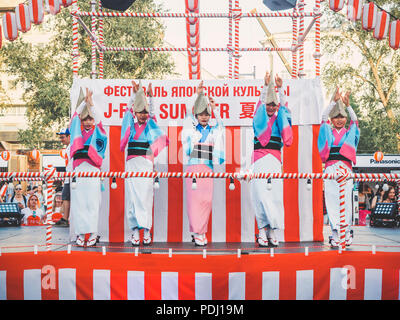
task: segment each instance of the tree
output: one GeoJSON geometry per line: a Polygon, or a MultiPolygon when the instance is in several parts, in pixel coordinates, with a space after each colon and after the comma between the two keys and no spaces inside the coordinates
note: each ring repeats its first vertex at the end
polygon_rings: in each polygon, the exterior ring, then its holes
{"type": "MultiPolygon", "coordinates": [[[[324,12],[325,22],[329,27],[324,31],[330,31],[322,38],[323,48],[328,57],[328,61],[323,71],[322,79],[326,87],[333,91],[336,86],[345,87],[351,90],[353,94],[353,102],[356,106],[356,110],[359,117],[361,135],[358,153],[372,153],[378,150],[388,153],[400,153],[400,120],[399,116],[400,108],[399,90],[400,62],[400,52],[391,49],[387,40],[376,40],[373,36],[373,32],[363,30],[360,22],[353,23],[344,16],[346,10],[336,13],[329,9],[325,3],[324,12]]],[[[400,17],[400,2],[392,0],[373,0],[376,4],[395,16],[400,17]]]]}
{"type": "MultiPolygon", "coordinates": [[[[29,129],[20,131],[20,141],[29,148],[43,148],[46,140],[52,140],[55,130],[68,123],[70,106],[69,91],[73,81],[72,68],[72,19],[69,9],[63,9],[60,13],[54,17],[46,15],[45,22],[38,27],[49,29],[53,35],[50,41],[44,45],[33,45],[24,41],[20,38],[13,42],[8,42],[0,52],[4,63],[3,70],[18,77],[18,81],[26,89],[23,98],[26,103],[29,129]]],[[[104,70],[106,78],[160,78],[164,75],[172,72],[174,67],[169,54],[156,52],[120,52],[114,53],[104,52],[104,70]]],[[[160,20],[151,18],[104,18],[104,40],[107,46],[117,46],[158,47],[163,46],[163,36],[164,28],[160,20]]],[[[80,77],[89,77],[91,69],[91,42],[81,26],[79,30],[80,77]]],[[[161,11],[161,7],[156,5],[153,0],[142,0],[134,3],[130,10],[138,12],[152,12],[161,11]]],[[[77,1],[83,11],[90,11],[89,1],[77,1]]],[[[87,26],[91,25],[90,18],[82,18],[87,26]]]]}

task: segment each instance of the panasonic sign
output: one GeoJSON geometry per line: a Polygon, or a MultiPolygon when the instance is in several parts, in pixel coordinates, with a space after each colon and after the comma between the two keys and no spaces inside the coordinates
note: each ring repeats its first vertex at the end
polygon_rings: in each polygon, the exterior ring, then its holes
{"type": "Polygon", "coordinates": [[[382,161],[379,162],[374,159],[374,155],[357,155],[355,167],[399,167],[400,169],[400,155],[386,155],[383,157],[382,161]]]}

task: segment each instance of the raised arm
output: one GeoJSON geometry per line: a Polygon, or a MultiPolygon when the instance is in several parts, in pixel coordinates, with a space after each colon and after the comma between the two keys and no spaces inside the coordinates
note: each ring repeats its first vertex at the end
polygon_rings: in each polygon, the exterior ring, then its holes
{"type": "Polygon", "coordinates": [[[93,92],[86,88],[86,94],[84,102],[86,103],[88,108],[90,108],[91,111],[93,115],[95,122],[95,124],[99,124],[100,123],[100,119],[98,113],[96,112],[96,108],[94,107],[93,96],[92,98],[93,92]]]}
{"type": "Polygon", "coordinates": [[[219,127],[223,128],[223,123],[220,114],[220,109],[218,105],[217,107],[215,101],[212,97],[208,97],[211,107],[216,119],[217,125],[219,127]]]}
{"type": "Polygon", "coordinates": [[[347,110],[349,113],[350,117],[353,122],[357,122],[358,120],[358,119],[355,113],[350,104],[350,99],[349,99],[351,92],[349,91],[347,91],[345,95],[342,99],[347,108],[347,110]]]}
{"type": "Polygon", "coordinates": [[[322,115],[322,120],[323,122],[327,122],[329,119],[329,115],[338,100],[341,99],[341,94],[340,96],[339,88],[337,88],[334,98],[330,103],[326,109],[324,111],[322,115]]]}
{"type": "Polygon", "coordinates": [[[287,106],[286,105],[286,96],[283,89],[282,88],[283,84],[283,80],[277,75],[276,74],[275,81],[276,85],[278,89],[280,105],[283,106],[284,106],[290,111],[289,107],[287,106]]]}
{"type": "Polygon", "coordinates": [[[262,104],[265,103],[266,98],[267,94],[267,90],[270,79],[270,75],[269,72],[266,72],[264,79],[264,84],[261,92],[259,102],[260,100],[262,104]]]}
{"type": "Polygon", "coordinates": [[[154,110],[154,102],[153,95],[152,84],[150,83],[148,87],[147,91],[149,106],[149,116],[155,120],[156,120],[154,110]]]}

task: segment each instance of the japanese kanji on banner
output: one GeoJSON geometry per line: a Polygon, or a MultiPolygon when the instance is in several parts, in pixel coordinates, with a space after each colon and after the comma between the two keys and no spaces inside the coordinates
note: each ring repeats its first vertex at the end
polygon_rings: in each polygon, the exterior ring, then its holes
{"type": "MultiPolygon", "coordinates": [[[[206,95],[212,96],[218,105],[225,128],[226,163],[215,167],[215,172],[237,172],[251,170],[251,156],[253,148],[253,139],[252,118],[263,84],[263,80],[205,80],[204,85],[206,95]]],[[[322,172],[322,165],[317,148],[318,131],[324,104],[319,79],[310,79],[293,80],[284,80],[284,88],[292,115],[294,138],[293,146],[283,149],[283,172],[322,172]]],[[[182,161],[182,144],[180,135],[186,112],[191,112],[196,96],[196,89],[201,80],[141,80],[145,89],[151,81],[153,89],[155,113],[159,124],[168,136],[170,142],[169,147],[164,149],[155,161],[155,170],[159,172],[184,172],[182,161]]],[[[108,135],[108,144],[102,171],[125,171],[125,155],[119,149],[122,119],[132,94],[132,80],[103,80],[75,79],[71,91],[71,105],[73,114],[79,94],[80,87],[92,89],[96,110],[108,135]]],[[[229,180],[214,179],[213,207],[207,235],[208,241],[225,242],[253,242],[257,228],[250,198],[250,187],[248,182],[235,182],[235,190],[229,190],[229,180]]],[[[310,191],[305,180],[284,180],[285,229],[279,236],[281,241],[323,241],[322,231],[323,223],[322,192],[322,180],[314,180],[310,191]]],[[[186,199],[182,179],[160,179],[160,188],[154,192],[153,228],[154,242],[170,241],[174,242],[191,241],[186,210],[186,199]]],[[[102,241],[119,242],[128,241],[130,234],[124,214],[124,179],[117,179],[117,189],[110,188],[111,180],[105,184],[105,190],[102,194],[102,203],[99,224],[99,233],[102,241]]]]}

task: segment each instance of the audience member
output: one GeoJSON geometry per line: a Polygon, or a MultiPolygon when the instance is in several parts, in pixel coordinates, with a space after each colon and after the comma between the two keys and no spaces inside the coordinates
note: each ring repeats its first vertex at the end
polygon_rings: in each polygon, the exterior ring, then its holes
{"type": "Polygon", "coordinates": [[[52,221],[54,222],[58,222],[63,216],[62,210],[63,206],[62,207],[63,202],[62,198],[62,194],[63,193],[59,192],[55,194],[53,202],[53,208],[52,221]]]}
{"type": "Polygon", "coordinates": [[[383,190],[382,186],[380,186],[377,191],[373,199],[372,198],[371,206],[371,210],[373,210],[376,206],[376,204],[383,201],[383,197],[385,192],[383,190]]]}
{"type": "Polygon", "coordinates": [[[363,187],[361,191],[360,190],[358,198],[359,200],[359,210],[365,210],[369,211],[371,206],[370,205],[369,197],[368,192],[368,187],[367,185],[363,185],[363,187]]]}
{"type": "Polygon", "coordinates": [[[13,203],[17,203],[21,210],[27,207],[27,198],[24,194],[23,196],[22,186],[23,185],[19,184],[15,186],[15,192],[13,196],[11,197],[10,202],[13,203]]]}
{"type": "Polygon", "coordinates": [[[393,186],[390,186],[388,191],[385,192],[383,196],[383,201],[381,202],[388,203],[393,203],[397,202],[396,194],[395,189],[393,186]]]}
{"type": "Polygon", "coordinates": [[[32,194],[29,199],[28,204],[29,205],[20,212],[24,215],[23,220],[23,224],[30,225],[38,225],[45,222],[45,215],[42,209],[38,207],[38,198],[36,194],[32,194]]]}

